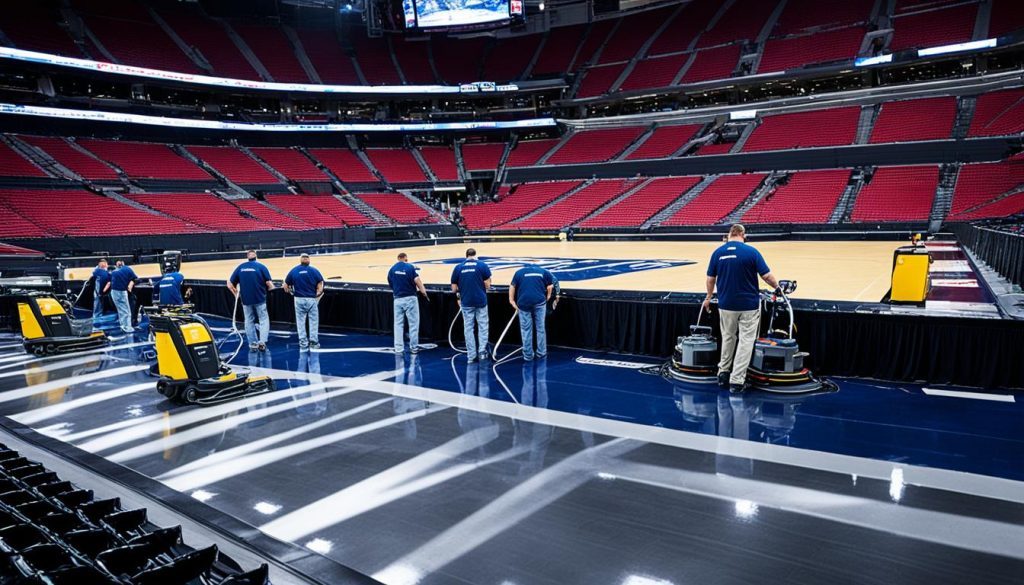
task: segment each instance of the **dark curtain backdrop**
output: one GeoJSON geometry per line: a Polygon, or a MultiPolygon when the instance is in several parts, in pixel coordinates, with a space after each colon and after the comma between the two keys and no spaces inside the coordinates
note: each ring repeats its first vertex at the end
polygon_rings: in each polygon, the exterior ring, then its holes
{"type": "MultiPolygon", "coordinates": [[[[811,310],[796,310],[797,337],[803,350],[811,353],[807,363],[819,374],[866,377],[897,381],[913,381],[993,388],[1024,388],[1024,321],[935,317],[811,310]]],[[[548,322],[549,342],[559,346],[661,357],[669,356],[678,336],[685,334],[695,321],[700,306],[692,302],[667,300],[652,301],[565,297],[548,322]]],[[[322,325],[385,334],[392,332],[392,296],[387,290],[330,289],[320,304],[322,325]]],[[[448,329],[457,309],[453,294],[431,291],[429,303],[421,299],[421,340],[446,344],[448,329]]],[[[194,285],[196,306],[200,311],[229,316],[234,300],[224,286],[194,285]]],[[[504,291],[490,294],[491,340],[496,340],[513,313],[504,291]]],[[[292,298],[277,289],[269,297],[268,305],[272,320],[293,323],[292,298]]],[[[519,343],[518,325],[513,325],[505,342],[519,343]]],[[[462,341],[461,326],[455,327],[454,339],[462,341]]]]}

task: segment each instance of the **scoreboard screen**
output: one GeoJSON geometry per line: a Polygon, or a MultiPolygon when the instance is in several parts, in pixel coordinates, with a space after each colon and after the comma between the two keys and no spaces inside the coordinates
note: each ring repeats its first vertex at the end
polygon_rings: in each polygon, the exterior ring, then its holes
{"type": "Polygon", "coordinates": [[[453,28],[502,22],[523,14],[523,0],[403,0],[403,9],[406,28],[453,28]]]}

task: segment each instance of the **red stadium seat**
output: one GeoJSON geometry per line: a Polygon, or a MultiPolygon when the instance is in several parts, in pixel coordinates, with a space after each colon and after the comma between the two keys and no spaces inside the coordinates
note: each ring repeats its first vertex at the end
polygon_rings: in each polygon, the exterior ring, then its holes
{"type": "Polygon", "coordinates": [[[766,44],[758,69],[758,73],[782,71],[815,64],[842,61],[852,62],[856,57],[865,34],[865,29],[855,27],[803,36],[769,40],[766,44]]]}
{"type": "Polygon", "coordinates": [[[979,206],[987,204],[998,199],[1006,194],[1024,189],[1024,161],[1002,161],[1004,162],[965,164],[960,170],[954,192],[951,208],[949,213],[950,219],[954,219],[979,206]]]}
{"type": "Polygon", "coordinates": [[[852,144],[855,138],[860,111],[860,107],[844,107],[817,111],[775,115],[764,118],[759,126],[748,139],[742,150],[746,152],[843,145],[852,144]]]}
{"type": "Polygon", "coordinates": [[[895,167],[885,167],[877,169],[870,183],[861,190],[857,197],[851,217],[853,222],[918,221],[927,220],[930,215],[939,179],[939,168],[936,164],[929,166],[895,167]]]}
{"type": "Polygon", "coordinates": [[[169,6],[160,9],[159,14],[185,43],[198,50],[214,69],[215,74],[225,77],[241,79],[260,80],[259,75],[232,40],[222,25],[203,16],[199,12],[183,6],[173,8],[169,6]]]}
{"type": "Polygon", "coordinates": [[[429,181],[413,156],[407,149],[395,149],[366,149],[365,152],[371,162],[382,174],[388,182],[393,184],[410,183],[424,183],[429,181]]]}
{"type": "Polygon", "coordinates": [[[883,104],[871,134],[870,143],[902,142],[949,139],[955,122],[957,105],[954,97],[940,97],[923,99],[889,102],[883,104]]]}
{"type": "Polygon", "coordinates": [[[780,36],[802,33],[809,30],[835,28],[866,22],[870,15],[874,1],[870,0],[788,0],[774,30],[774,34],[780,36]]]}
{"type": "Polygon", "coordinates": [[[314,148],[308,150],[311,154],[336,176],[342,181],[356,183],[379,183],[378,179],[354,153],[347,149],[314,148]]]}
{"type": "Polygon", "coordinates": [[[509,155],[506,166],[515,167],[533,166],[552,148],[560,142],[557,138],[549,140],[543,140],[523,141],[519,142],[509,155]]]}
{"type": "Polygon", "coordinates": [[[539,230],[549,230],[565,228],[574,224],[614,198],[637,185],[639,180],[608,179],[597,181],[530,217],[502,226],[506,229],[539,230]]]}
{"type": "Polygon", "coordinates": [[[467,228],[471,230],[491,229],[515,220],[541,207],[579,185],[580,181],[560,181],[556,182],[524,184],[516,187],[513,194],[508,187],[501,193],[498,201],[464,206],[461,212],[467,228]]]}
{"type": "Polygon", "coordinates": [[[680,209],[671,217],[659,225],[665,226],[712,225],[720,223],[722,219],[738,207],[761,183],[765,178],[766,174],[756,173],[741,175],[729,175],[718,177],[694,199],[680,209]]]}
{"type": "Polygon", "coordinates": [[[291,180],[303,182],[329,182],[330,178],[314,165],[308,158],[298,151],[286,148],[252,148],[252,152],[280,173],[291,180]]]}
{"type": "Polygon", "coordinates": [[[308,29],[296,30],[305,51],[322,82],[326,84],[343,84],[359,85],[360,82],[351,58],[344,50],[339,41],[336,33],[330,30],[308,29]]]}
{"type": "Polygon", "coordinates": [[[420,147],[420,154],[439,181],[455,181],[459,180],[458,170],[454,150],[448,147],[420,147]]]}
{"type": "Polygon", "coordinates": [[[894,19],[894,33],[889,49],[894,52],[911,48],[925,48],[969,41],[972,37],[978,8],[978,4],[970,3],[949,8],[899,16],[894,19]]]}
{"type": "Polygon", "coordinates": [[[135,142],[82,139],[78,143],[99,157],[116,165],[132,178],[147,179],[164,179],[214,182],[214,179],[201,168],[171,150],[168,145],[135,142]]]}
{"type": "Polygon", "coordinates": [[[775,7],[775,3],[762,0],[736,0],[710,30],[703,33],[698,40],[697,47],[709,47],[743,40],[754,41],[775,7]]]}
{"type": "Polygon", "coordinates": [[[741,222],[750,224],[769,223],[827,223],[849,181],[850,171],[845,169],[835,170],[793,172],[788,183],[762,199],[743,215],[741,222]]]}
{"type": "Polygon", "coordinates": [[[505,149],[505,143],[481,143],[479,144],[463,144],[461,148],[464,166],[467,171],[492,171],[496,170],[505,149]]]}
{"type": "Polygon", "coordinates": [[[722,47],[698,51],[692,63],[687,69],[681,80],[682,83],[694,83],[711,80],[724,79],[731,77],[738,64],[740,53],[740,47],[736,45],[722,47]]]}
{"type": "Polygon", "coordinates": [[[1024,131],[1024,91],[1019,88],[988,93],[978,97],[974,115],[969,131],[969,136],[995,136],[1016,134],[1024,131]]]}
{"type": "Polygon", "coordinates": [[[626,157],[627,160],[659,158],[665,158],[670,156],[692,139],[703,126],[699,124],[691,124],[687,125],[660,126],[641,143],[639,147],[626,157]]]}
{"type": "Polygon", "coordinates": [[[0,218],[3,224],[0,228],[0,234],[5,237],[117,236],[190,233],[208,231],[194,224],[183,222],[177,219],[150,213],[109,198],[83,190],[12,190],[0,189],[0,218]],[[114,229],[112,222],[116,217],[117,223],[114,229]]]}
{"type": "Polygon", "coordinates": [[[0,176],[7,177],[45,177],[49,176],[45,172],[6,144],[0,143],[0,176]]]}
{"type": "Polygon", "coordinates": [[[237,184],[244,185],[260,185],[281,184],[277,178],[256,161],[241,151],[232,147],[215,147],[191,146],[187,149],[197,157],[237,184]]]}
{"type": "Polygon", "coordinates": [[[310,79],[300,64],[295,52],[295,48],[280,27],[260,24],[237,23],[231,25],[249,47],[276,82],[311,83],[310,79]]]}
{"type": "Polygon", "coordinates": [[[646,130],[643,126],[580,131],[574,134],[557,150],[548,159],[546,164],[564,164],[598,162],[607,161],[622,151],[646,130]]]}
{"type": "Polygon", "coordinates": [[[86,179],[97,181],[118,181],[118,175],[114,169],[105,163],[74,148],[62,138],[31,136],[20,136],[22,140],[43,150],[63,166],[86,179]]]}
{"type": "Polygon", "coordinates": [[[332,195],[268,195],[266,199],[268,203],[296,217],[315,228],[337,228],[349,226],[366,226],[374,224],[372,220],[332,195]]]}
{"type": "Polygon", "coordinates": [[[361,194],[355,195],[360,199],[384,215],[400,224],[422,224],[437,223],[437,218],[428,211],[415,203],[403,194],[397,193],[384,193],[382,194],[361,194]]]}
{"type": "Polygon", "coordinates": [[[581,227],[597,228],[606,227],[624,227],[637,228],[694,186],[700,181],[700,177],[674,177],[655,179],[626,198],[598,214],[580,223],[581,227]]]}

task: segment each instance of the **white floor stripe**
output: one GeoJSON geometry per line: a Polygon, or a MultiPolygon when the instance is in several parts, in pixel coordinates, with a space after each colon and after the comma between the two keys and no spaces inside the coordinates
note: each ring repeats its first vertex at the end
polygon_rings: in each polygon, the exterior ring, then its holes
{"type": "Polygon", "coordinates": [[[156,394],[156,387],[155,380],[97,393],[22,413],[9,417],[18,422],[30,426],[46,420],[51,419],[78,408],[116,398],[148,390],[156,394]]]}
{"type": "MultiPolygon", "coordinates": [[[[641,442],[617,439],[578,452],[539,472],[495,498],[492,502],[436,536],[426,543],[371,576],[384,583],[395,583],[395,576],[412,574],[418,576],[433,574],[446,565],[468,553],[594,478],[596,462],[623,455],[641,446],[641,442]]],[[[407,581],[416,584],[418,578],[407,581]]]]}
{"type": "Polygon", "coordinates": [[[1017,524],[900,505],[898,497],[889,502],[746,478],[676,469],[638,463],[616,462],[610,470],[615,478],[726,501],[749,501],[758,506],[763,506],[929,542],[1024,560],[1023,529],[1017,524]]]}
{"type": "Polygon", "coordinates": [[[371,486],[364,486],[365,492],[357,499],[349,498],[350,493],[340,493],[300,509],[297,514],[290,514],[260,527],[261,531],[286,541],[294,541],[326,528],[343,522],[405,497],[436,486],[484,467],[519,456],[529,451],[530,446],[520,446],[511,448],[486,458],[465,463],[458,463],[443,469],[384,490],[376,489],[371,486]]]}
{"type": "MultiPolygon", "coordinates": [[[[632,438],[653,443],[793,466],[888,480],[894,465],[890,462],[852,456],[696,433],[552,410],[416,386],[393,383],[370,384],[371,391],[417,399],[516,419],[521,421],[546,424],[616,437],[632,438]]],[[[1024,503],[1024,482],[943,469],[915,466],[905,466],[905,480],[910,484],[1024,503]]]]}
{"type": "Polygon", "coordinates": [[[231,460],[219,465],[204,468],[163,481],[166,485],[179,491],[186,491],[209,485],[228,478],[244,474],[272,463],[332,444],[443,410],[449,407],[431,405],[424,409],[412,411],[319,437],[231,460]]]}
{"type": "MultiPolygon", "coordinates": [[[[180,446],[208,437],[221,434],[226,431],[257,420],[268,418],[281,412],[289,411],[296,408],[330,399],[356,391],[359,387],[346,387],[339,390],[303,397],[299,399],[241,413],[175,433],[166,437],[162,437],[105,457],[109,460],[121,463],[180,446]]],[[[303,433],[328,423],[327,418],[302,427],[303,433]]],[[[340,420],[357,412],[346,411],[347,415],[335,420],[340,420]]],[[[311,388],[309,392],[318,392],[324,388],[311,388]]],[[[280,433],[271,438],[278,439],[286,433],[280,433]]],[[[328,419],[336,419],[337,415],[328,419]]]]}
{"type": "MultiPolygon", "coordinates": [[[[78,445],[82,449],[94,453],[110,449],[129,442],[147,438],[151,435],[162,433],[166,428],[178,428],[189,427],[211,419],[219,419],[237,412],[256,407],[262,412],[267,409],[261,407],[269,402],[289,399],[293,399],[297,395],[310,392],[318,389],[344,387],[351,391],[372,380],[387,379],[393,376],[393,372],[384,371],[363,377],[351,378],[334,378],[329,381],[275,391],[198,409],[186,409],[166,417],[162,415],[157,418],[133,425],[78,445]]],[[[295,403],[287,402],[290,406],[295,403]]]]}
{"type": "Polygon", "coordinates": [[[97,356],[93,355],[64,360],[50,364],[44,365],[32,365],[22,370],[19,370],[0,373],[0,379],[44,372],[49,372],[66,368],[93,363],[98,364],[104,359],[112,359],[106,356],[97,356]]]}
{"type": "Polygon", "coordinates": [[[938,389],[922,388],[922,390],[925,394],[934,396],[953,397],[979,400],[983,400],[1005,402],[1015,402],[1014,395],[956,391],[938,389]]]}
{"type": "Polygon", "coordinates": [[[6,369],[20,366],[24,364],[33,362],[46,363],[56,360],[64,360],[84,356],[100,354],[154,344],[149,341],[144,341],[125,344],[111,345],[101,348],[79,352],[75,352],[59,355],[43,357],[36,357],[29,354],[0,358],[0,369],[6,369]]]}
{"type": "Polygon", "coordinates": [[[0,394],[0,403],[17,400],[56,389],[99,380],[107,379],[148,369],[148,365],[143,364],[139,365],[133,365],[99,371],[84,375],[68,377],[28,386],[17,390],[6,391],[0,394]]]}
{"type": "Polygon", "coordinates": [[[310,350],[313,353],[378,353],[395,354],[393,347],[355,347],[353,348],[335,348],[310,350]]]}
{"type": "Polygon", "coordinates": [[[239,446],[216,452],[173,469],[161,475],[159,479],[166,479],[222,463],[240,456],[248,455],[317,429],[372,409],[383,404],[391,402],[392,398],[382,398],[305,425],[239,446]]]}

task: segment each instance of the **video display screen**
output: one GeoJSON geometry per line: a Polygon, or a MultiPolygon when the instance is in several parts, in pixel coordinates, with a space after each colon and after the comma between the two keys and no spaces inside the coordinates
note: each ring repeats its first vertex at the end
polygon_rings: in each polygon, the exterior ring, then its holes
{"type": "Polygon", "coordinates": [[[403,9],[406,28],[454,28],[508,20],[511,16],[522,14],[522,0],[403,0],[403,9]]]}

